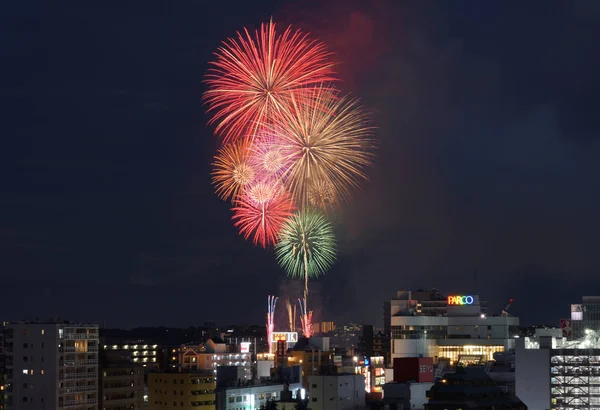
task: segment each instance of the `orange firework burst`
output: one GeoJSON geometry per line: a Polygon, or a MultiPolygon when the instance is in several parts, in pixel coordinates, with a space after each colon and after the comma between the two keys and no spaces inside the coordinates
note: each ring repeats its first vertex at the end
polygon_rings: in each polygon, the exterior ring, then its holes
{"type": "Polygon", "coordinates": [[[272,21],[268,24],[262,24],[260,30],[255,30],[254,37],[246,28],[237,38],[226,41],[216,54],[217,58],[206,77],[208,88],[204,97],[209,112],[214,113],[210,123],[216,123],[216,133],[223,135],[225,139],[236,138],[246,135],[254,136],[261,125],[270,120],[274,114],[288,110],[292,93],[302,94],[310,87],[321,83],[334,81],[332,64],[328,59],[329,54],[323,43],[309,39],[307,35],[298,30],[294,31],[289,27],[279,36],[275,30],[275,25],[272,21]]]}
{"type": "Polygon", "coordinates": [[[212,180],[217,194],[221,199],[226,200],[234,198],[240,194],[241,190],[253,182],[255,178],[255,172],[249,161],[249,143],[245,140],[241,140],[226,145],[217,152],[213,165],[212,180]]]}
{"type": "Polygon", "coordinates": [[[234,208],[232,209],[233,213],[234,226],[239,228],[240,233],[246,239],[251,237],[255,245],[259,244],[263,247],[273,245],[277,242],[278,234],[282,226],[288,217],[292,215],[294,208],[290,195],[286,192],[274,186],[268,187],[268,184],[262,182],[247,190],[236,200],[234,208]]]}
{"type": "Polygon", "coordinates": [[[343,200],[348,200],[352,189],[358,186],[360,181],[366,179],[365,168],[372,165],[373,153],[371,149],[373,142],[373,128],[368,125],[368,117],[358,104],[357,99],[341,98],[329,89],[315,88],[309,102],[305,103],[304,97],[293,99],[293,108],[277,118],[273,124],[269,126],[271,134],[278,136],[270,141],[271,149],[281,153],[286,167],[280,178],[284,186],[291,192],[294,199],[299,206],[304,207],[312,203],[310,198],[321,195],[325,198],[316,198],[318,203],[324,199],[331,204],[343,200]]]}

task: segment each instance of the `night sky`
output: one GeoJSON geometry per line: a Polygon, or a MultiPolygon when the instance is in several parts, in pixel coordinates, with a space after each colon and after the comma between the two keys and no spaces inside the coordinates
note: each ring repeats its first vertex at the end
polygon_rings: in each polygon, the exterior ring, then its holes
{"type": "Polygon", "coordinates": [[[256,248],[241,238],[231,224],[229,207],[212,193],[209,164],[217,146],[202,105],[203,76],[219,42],[244,26],[256,27],[272,15],[276,21],[308,29],[335,52],[344,91],[355,93],[372,113],[380,142],[377,163],[361,193],[334,218],[341,252],[333,270],[312,284],[310,302],[318,318],[382,324],[382,303],[401,289],[436,287],[443,292],[477,293],[489,301],[490,313],[499,313],[510,297],[516,298],[512,311],[524,324],[557,323],[584,294],[600,294],[600,97],[600,1],[427,0],[251,1],[166,0],[57,2],[22,0],[1,2],[0,11],[0,134],[2,138],[0,157],[0,320],[58,317],[118,326],[159,325],[186,326],[213,320],[222,323],[263,323],[267,294],[291,295],[299,290],[276,265],[272,251],[256,248]]]}

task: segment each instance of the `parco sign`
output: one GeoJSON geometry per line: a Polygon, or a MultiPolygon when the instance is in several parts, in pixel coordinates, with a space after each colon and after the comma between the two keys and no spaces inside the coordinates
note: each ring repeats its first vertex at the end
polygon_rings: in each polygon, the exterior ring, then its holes
{"type": "Polygon", "coordinates": [[[448,296],[448,305],[472,305],[474,302],[474,297],[469,295],[467,296],[448,296]]]}

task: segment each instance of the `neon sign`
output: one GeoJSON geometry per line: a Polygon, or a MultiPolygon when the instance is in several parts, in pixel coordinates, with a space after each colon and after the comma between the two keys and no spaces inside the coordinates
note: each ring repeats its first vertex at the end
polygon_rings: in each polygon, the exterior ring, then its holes
{"type": "Polygon", "coordinates": [[[448,305],[471,305],[475,302],[473,296],[468,295],[470,296],[448,296],[448,305]]]}
{"type": "Polygon", "coordinates": [[[273,343],[277,343],[277,341],[284,341],[290,343],[297,343],[298,341],[298,333],[296,332],[273,332],[271,336],[271,340],[273,343]]]}

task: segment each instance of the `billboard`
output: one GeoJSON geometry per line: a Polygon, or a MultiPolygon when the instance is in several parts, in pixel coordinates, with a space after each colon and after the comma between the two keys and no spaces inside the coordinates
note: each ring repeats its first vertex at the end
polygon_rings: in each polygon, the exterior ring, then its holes
{"type": "Polygon", "coordinates": [[[394,382],[404,383],[409,381],[422,382],[433,382],[434,378],[433,362],[433,358],[419,358],[415,357],[413,358],[394,358],[393,365],[393,374],[394,382]]]}
{"type": "Polygon", "coordinates": [[[469,295],[456,295],[454,296],[448,296],[447,300],[447,304],[450,305],[456,306],[471,305],[475,302],[475,298],[473,296],[469,295]]]}
{"type": "Polygon", "coordinates": [[[283,340],[279,340],[275,343],[277,343],[276,348],[276,355],[277,365],[280,367],[285,367],[286,365],[286,355],[287,351],[286,346],[286,341],[283,340]]]}
{"type": "Polygon", "coordinates": [[[576,321],[583,320],[583,313],[585,309],[584,308],[581,304],[572,304],[571,307],[571,320],[576,321]]]}
{"type": "Polygon", "coordinates": [[[271,342],[276,343],[279,341],[282,341],[290,343],[297,343],[298,341],[298,333],[296,332],[273,332],[271,338],[271,342]]]}
{"type": "Polygon", "coordinates": [[[250,344],[252,343],[247,342],[244,342],[240,343],[240,353],[249,353],[250,351],[250,344]]]}
{"type": "Polygon", "coordinates": [[[571,337],[572,335],[572,325],[571,320],[565,319],[561,319],[560,322],[560,327],[562,331],[562,336],[565,337],[571,337]]]}

